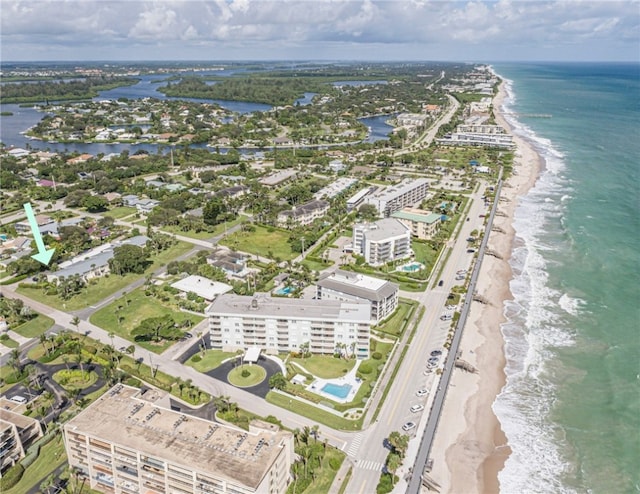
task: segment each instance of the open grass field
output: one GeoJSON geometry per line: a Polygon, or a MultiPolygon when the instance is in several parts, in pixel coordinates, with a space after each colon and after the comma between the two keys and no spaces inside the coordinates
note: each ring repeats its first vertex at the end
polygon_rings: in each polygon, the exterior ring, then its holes
{"type": "Polygon", "coordinates": [[[36,317],[14,328],[13,331],[27,338],[36,338],[49,329],[55,322],[50,318],[39,313],[36,317]]]}
{"type": "MultiPolygon", "coordinates": [[[[186,320],[190,320],[193,327],[204,318],[183,312],[175,308],[165,305],[154,296],[146,296],[144,290],[140,288],[118,299],[94,313],[89,321],[104,329],[129,340],[134,341],[130,334],[144,319],[166,315],[171,315],[178,324],[186,320]],[[123,318],[118,321],[118,317],[123,318]]],[[[158,344],[141,341],[136,343],[149,350],[160,353],[170,346],[173,342],[162,342],[158,344]]]]}
{"type": "Polygon", "coordinates": [[[72,311],[88,307],[108,297],[115,292],[124,288],[146,274],[150,274],[173,259],[186,253],[192,249],[192,245],[184,242],[179,242],[157,255],[150,258],[153,263],[146,269],[144,275],[131,273],[124,276],[112,275],[92,280],[83,290],[81,294],[73,297],[69,300],[65,301],[56,295],[45,294],[42,288],[20,286],[18,292],[40,302],[60,310],[72,311]]]}
{"type": "Polygon", "coordinates": [[[325,355],[313,355],[305,358],[290,358],[288,362],[295,362],[305,368],[310,373],[318,377],[326,379],[341,377],[351,370],[356,362],[355,358],[346,360],[341,358],[334,358],[333,356],[325,355]]]}
{"type": "Polygon", "coordinates": [[[99,213],[103,216],[111,217],[115,219],[119,219],[128,216],[137,212],[137,209],[133,207],[119,206],[121,207],[116,207],[102,213],[99,213]]]}
{"type": "Polygon", "coordinates": [[[219,243],[239,251],[260,255],[262,257],[269,257],[275,260],[279,259],[283,261],[289,260],[295,258],[298,254],[292,250],[288,242],[289,232],[285,230],[264,227],[256,224],[254,232],[236,232],[226,237],[219,243]]]}
{"type": "Polygon", "coordinates": [[[311,419],[317,422],[339,430],[359,430],[362,424],[362,420],[350,420],[323,410],[314,406],[298,400],[294,397],[271,391],[266,396],[266,401],[311,419]]]}

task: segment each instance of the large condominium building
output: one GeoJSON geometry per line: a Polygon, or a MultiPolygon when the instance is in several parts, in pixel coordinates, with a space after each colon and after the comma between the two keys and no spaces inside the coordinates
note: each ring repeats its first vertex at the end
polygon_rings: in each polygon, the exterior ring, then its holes
{"type": "Polygon", "coordinates": [[[252,423],[249,432],[171,410],[168,393],[151,389],[143,390],[118,384],[63,426],[65,446],[70,466],[79,470],[87,479],[92,489],[107,493],[124,494],[196,494],[219,493],[248,494],[252,493],[267,494],[285,493],[290,478],[289,470],[293,460],[293,435],[263,422],[252,423]]]}
{"type": "Polygon", "coordinates": [[[20,459],[25,456],[26,449],[35,440],[43,435],[42,427],[38,420],[4,408],[0,409],[0,478],[5,470],[16,463],[20,459]]]}
{"type": "Polygon", "coordinates": [[[391,217],[397,219],[410,228],[412,235],[420,239],[430,239],[437,233],[438,229],[442,222],[443,215],[434,213],[429,213],[418,209],[408,208],[404,208],[403,210],[392,213],[391,217]]]}
{"type": "Polygon", "coordinates": [[[311,300],[271,297],[266,294],[256,294],[252,297],[225,294],[218,297],[206,310],[210,324],[210,343],[212,348],[233,351],[254,346],[263,348],[267,353],[273,354],[300,350],[301,345],[309,344],[310,353],[331,354],[342,349],[361,358],[369,358],[370,305],[365,302],[345,302],[334,300],[311,300]]]}
{"type": "Polygon", "coordinates": [[[412,206],[426,198],[428,191],[428,180],[423,177],[418,179],[406,179],[395,185],[378,191],[366,198],[365,202],[375,206],[381,216],[387,217],[392,213],[408,206],[412,206]]]}
{"type": "Polygon", "coordinates": [[[482,125],[459,125],[454,133],[448,134],[442,138],[436,140],[441,144],[471,146],[481,146],[510,148],[515,146],[512,135],[507,133],[503,127],[495,125],[480,124],[482,125]]]}
{"type": "Polygon", "coordinates": [[[411,232],[409,228],[397,219],[393,218],[385,218],[372,223],[364,223],[353,225],[353,252],[360,255],[364,256],[366,262],[373,266],[378,266],[389,262],[406,258],[412,254],[410,243],[411,239],[411,232]]]}
{"type": "Polygon", "coordinates": [[[371,309],[370,315],[372,323],[376,324],[390,316],[398,306],[398,298],[399,286],[388,281],[348,271],[338,269],[334,272],[322,274],[317,283],[317,299],[324,300],[365,301],[370,303],[371,309]]]}

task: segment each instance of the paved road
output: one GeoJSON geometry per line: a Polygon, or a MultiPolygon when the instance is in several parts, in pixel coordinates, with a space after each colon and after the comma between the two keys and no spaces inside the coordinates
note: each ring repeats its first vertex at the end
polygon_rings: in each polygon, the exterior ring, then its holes
{"type": "Polygon", "coordinates": [[[484,220],[478,216],[486,212],[481,196],[484,192],[484,185],[478,189],[468,207],[469,222],[462,220],[458,226],[457,236],[459,241],[451,240],[447,248],[450,253],[440,277],[443,281],[443,287],[437,286],[438,280],[434,280],[435,287],[424,292],[403,292],[402,296],[410,297],[420,302],[425,308],[425,314],[401,364],[394,385],[390,390],[376,422],[365,431],[358,434],[347,450],[348,455],[356,458],[354,471],[346,491],[355,494],[367,494],[375,491],[384,462],[389,452],[383,445],[383,441],[393,431],[401,431],[402,425],[412,420],[418,426],[410,432],[411,439],[403,468],[399,472],[401,477],[414,462],[422,434],[425,428],[434,394],[439,385],[438,376],[435,372],[424,374],[426,361],[431,350],[442,348],[451,327],[450,321],[441,321],[439,317],[443,314],[451,286],[464,284],[464,281],[455,280],[457,271],[463,269],[468,270],[472,266],[473,254],[467,253],[467,245],[465,240],[473,230],[481,228],[484,220]],[[417,403],[425,406],[425,412],[412,413],[409,408],[417,403]],[[426,397],[416,397],[416,392],[424,387],[432,392],[426,397]]]}
{"type": "Polygon", "coordinates": [[[463,308],[454,335],[438,388],[436,392],[430,415],[415,460],[413,470],[416,474],[411,477],[406,490],[407,494],[419,494],[421,487],[421,479],[420,475],[424,470],[427,463],[448,389],[456,358],[468,314],[470,310],[473,296],[480,271],[484,254],[486,249],[493,220],[499,201],[501,186],[501,182],[499,182],[494,203],[487,224],[487,228],[478,255],[478,259],[473,270],[467,294],[463,304],[463,308]]]}

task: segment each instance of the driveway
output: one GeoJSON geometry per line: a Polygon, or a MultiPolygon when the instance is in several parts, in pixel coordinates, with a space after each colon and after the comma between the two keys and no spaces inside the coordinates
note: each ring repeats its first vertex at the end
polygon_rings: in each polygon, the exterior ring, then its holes
{"type": "MultiPolygon", "coordinates": [[[[278,372],[282,372],[280,366],[271,360],[264,357],[265,356],[260,356],[257,364],[251,364],[254,365],[258,365],[266,370],[267,376],[263,381],[255,386],[242,388],[243,390],[262,398],[265,398],[270,389],[269,384],[269,380],[271,376],[278,372]]],[[[228,384],[232,385],[227,379],[228,373],[236,366],[239,361],[238,359],[227,361],[215,369],[206,373],[209,376],[228,384]]]]}

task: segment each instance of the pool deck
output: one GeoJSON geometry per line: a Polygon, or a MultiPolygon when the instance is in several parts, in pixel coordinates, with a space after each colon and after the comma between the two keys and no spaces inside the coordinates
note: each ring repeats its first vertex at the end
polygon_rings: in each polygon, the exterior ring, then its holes
{"type": "Polygon", "coordinates": [[[352,369],[348,373],[343,376],[338,378],[328,379],[316,378],[311,384],[306,387],[307,390],[313,393],[342,404],[352,402],[362,383],[362,381],[356,377],[357,370],[362,360],[358,360],[352,369]],[[340,398],[332,394],[322,391],[322,388],[327,384],[334,384],[340,386],[347,384],[351,385],[351,389],[345,398],[340,398]]]}

